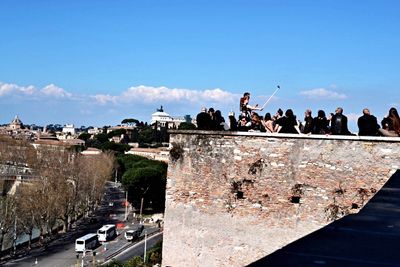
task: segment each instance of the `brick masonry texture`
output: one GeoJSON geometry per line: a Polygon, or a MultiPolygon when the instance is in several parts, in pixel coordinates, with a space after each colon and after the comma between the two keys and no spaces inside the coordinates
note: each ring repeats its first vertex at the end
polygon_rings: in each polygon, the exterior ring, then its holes
{"type": "Polygon", "coordinates": [[[353,136],[316,136],[277,134],[210,132],[198,131],[172,131],[170,137],[171,146],[167,184],[163,252],[163,266],[243,266],[253,262],[294,241],[348,214],[357,213],[400,166],[400,138],[381,138],[377,137],[365,138],[353,136]]]}

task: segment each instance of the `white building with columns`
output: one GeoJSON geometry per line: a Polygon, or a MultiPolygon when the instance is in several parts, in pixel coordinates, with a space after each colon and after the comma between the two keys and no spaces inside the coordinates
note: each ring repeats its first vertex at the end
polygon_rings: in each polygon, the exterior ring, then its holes
{"type": "Polygon", "coordinates": [[[153,124],[157,122],[159,127],[164,127],[168,124],[168,128],[178,128],[178,127],[182,122],[186,122],[185,121],[184,117],[173,117],[168,114],[169,113],[164,112],[162,105],[161,108],[156,110],[156,112],[152,114],[151,124],[153,124]]]}

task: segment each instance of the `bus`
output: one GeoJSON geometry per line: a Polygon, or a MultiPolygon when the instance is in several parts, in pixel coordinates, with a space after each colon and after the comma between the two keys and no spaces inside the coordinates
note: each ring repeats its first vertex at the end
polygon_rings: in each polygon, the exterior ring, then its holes
{"type": "Polygon", "coordinates": [[[98,235],[95,233],[91,233],[76,239],[75,246],[75,251],[78,252],[83,252],[87,250],[94,249],[98,244],[98,235]]]}
{"type": "Polygon", "coordinates": [[[113,239],[117,234],[116,230],[116,226],[114,224],[110,224],[108,225],[104,225],[97,231],[98,239],[101,242],[106,242],[111,239],[113,239]]]}

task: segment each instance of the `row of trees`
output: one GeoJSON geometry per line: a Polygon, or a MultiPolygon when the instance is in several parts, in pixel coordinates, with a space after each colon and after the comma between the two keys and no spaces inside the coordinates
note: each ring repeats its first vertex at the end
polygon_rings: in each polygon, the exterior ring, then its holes
{"type": "Polygon", "coordinates": [[[128,190],[129,202],[138,208],[142,208],[144,206],[151,209],[154,212],[164,212],[165,204],[165,194],[167,170],[167,164],[163,162],[152,160],[136,155],[127,154],[119,156],[117,158],[119,169],[118,173],[122,174],[122,185],[128,190]]]}
{"type": "Polygon", "coordinates": [[[112,153],[104,153],[93,156],[83,156],[71,148],[56,146],[41,146],[35,149],[31,144],[6,138],[0,138],[0,163],[3,168],[2,183],[2,192],[0,196],[0,249],[3,244],[4,237],[15,231],[19,234],[26,233],[31,241],[34,228],[40,231],[40,237],[52,234],[53,230],[61,226],[63,231],[67,231],[70,227],[72,222],[82,215],[94,209],[103,196],[105,182],[111,177],[114,166],[114,157],[112,153]],[[7,193],[7,181],[11,178],[4,174],[13,169],[25,170],[24,180],[13,194],[7,193]]]}

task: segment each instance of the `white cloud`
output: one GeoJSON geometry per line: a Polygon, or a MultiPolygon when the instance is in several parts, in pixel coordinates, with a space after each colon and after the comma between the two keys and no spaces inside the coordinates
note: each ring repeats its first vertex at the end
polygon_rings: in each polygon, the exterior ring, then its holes
{"type": "Polygon", "coordinates": [[[73,95],[69,93],[62,88],[59,87],[53,84],[49,84],[40,90],[41,93],[46,96],[60,98],[68,98],[72,96],[73,95]]]}
{"type": "Polygon", "coordinates": [[[26,87],[22,86],[19,86],[15,84],[4,83],[0,82],[0,97],[7,95],[20,93],[30,95],[34,94],[36,92],[36,88],[35,87],[31,85],[26,87]]]}
{"type": "Polygon", "coordinates": [[[309,99],[318,99],[337,100],[342,100],[347,98],[348,97],[344,94],[339,93],[334,91],[328,90],[324,88],[317,88],[315,89],[307,90],[300,92],[300,95],[302,95],[309,99]]]}
{"type": "Polygon", "coordinates": [[[122,102],[121,103],[138,101],[146,103],[153,103],[162,101],[165,102],[187,102],[196,103],[200,102],[227,103],[236,101],[238,96],[236,95],[218,88],[214,89],[201,90],[180,89],[178,88],[156,87],[140,85],[142,86],[130,87],[119,96],[105,95],[100,94],[92,96],[99,104],[105,104],[109,102],[114,103],[122,102]]]}
{"type": "Polygon", "coordinates": [[[97,103],[102,104],[106,104],[110,102],[112,103],[116,103],[117,101],[117,97],[109,95],[99,94],[91,96],[93,98],[94,98],[97,103]]]}
{"type": "Polygon", "coordinates": [[[35,97],[48,97],[65,98],[69,98],[73,95],[72,94],[57,86],[53,84],[50,84],[39,90],[34,86],[33,85],[25,86],[20,86],[15,84],[5,83],[0,82],[0,97],[2,97],[8,95],[12,96],[15,95],[27,95],[35,97]]]}

